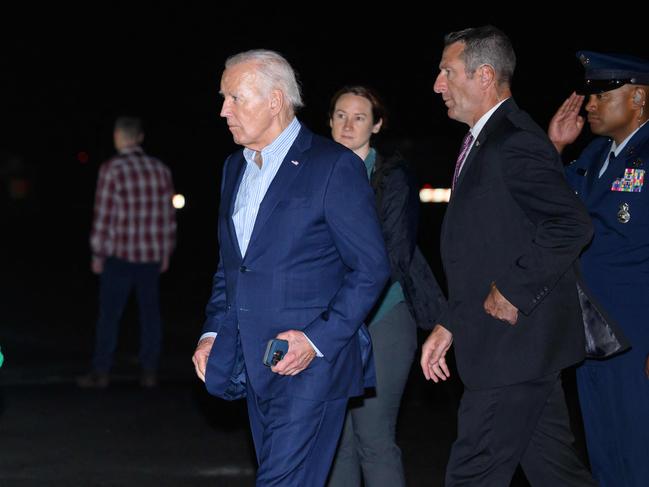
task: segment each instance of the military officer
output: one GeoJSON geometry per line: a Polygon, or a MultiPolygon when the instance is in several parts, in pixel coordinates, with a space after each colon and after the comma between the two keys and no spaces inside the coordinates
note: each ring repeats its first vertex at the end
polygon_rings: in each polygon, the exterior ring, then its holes
{"type": "Polygon", "coordinates": [[[577,55],[585,70],[585,84],[581,94],[573,93],[563,104],[551,120],[548,134],[559,152],[576,139],[586,122],[579,112],[586,96],[587,119],[592,133],[598,136],[567,169],[567,177],[588,208],[595,230],[593,239],[580,258],[583,277],[594,296],[618,324],[632,345],[629,350],[602,360],[588,360],[577,369],[577,381],[589,456],[594,476],[602,487],[649,487],[649,185],[647,181],[649,166],[649,105],[649,62],[628,56],[581,51],[577,55]]]}

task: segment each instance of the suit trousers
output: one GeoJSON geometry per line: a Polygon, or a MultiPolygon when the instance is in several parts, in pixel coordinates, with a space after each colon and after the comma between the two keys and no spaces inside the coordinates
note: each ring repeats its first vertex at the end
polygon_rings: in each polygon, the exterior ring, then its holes
{"type": "Polygon", "coordinates": [[[501,487],[510,485],[516,466],[520,463],[532,487],[575,486],[597,486],[591,475],[577,455],[573,447],[574,438],[570,430],[569,419],[559,373],[553,373],[536,380],[507,386],[480,390],[465,389],[458,414],[458,436],[452,447],[446,474],[446,487],[466,486],[501,487]]]}
{"type": "Polygon", "coordinates": [[[326,401],[321,401],[281,396],[261,399],[256,394],[247,380],[247,402],[249,419],[259,467],[256,478],[256,487],[321,487],[325,485],[342,428],[348,399],[343,398],[326,401]]]}
{"type": "Polygon", "coordinates": [[[396,443],[396,423],[402,396],[417,347],[416,325],[405,302],[400,302],[378,321],[371,324],[369,330],[372,340],[377,380],[376,389],[362,398],[351,398],[345,424],[328,483],[328,487],[361,487],[361,471],[365,487],[378,487],[382,486],[399,487],[406,485],[400,449],[396,443]]]}
{"type": "Polygon", "coordinates": [[[144,370],[157,370],[162,340],[162,331],[159,296],[160,263],[133,263],[115,258],[108,258],[104,263],[104,268],[100,278],[100,290],[99,317],[96,329],[96,339],[93,366],[94,370],[101,372],[108,372],[113,364],[113,358],[119,334],[119,322],[133,287],[135,287],[139,311],[140,327],[140,347],[139,358],[141,366],[144,370]]]}

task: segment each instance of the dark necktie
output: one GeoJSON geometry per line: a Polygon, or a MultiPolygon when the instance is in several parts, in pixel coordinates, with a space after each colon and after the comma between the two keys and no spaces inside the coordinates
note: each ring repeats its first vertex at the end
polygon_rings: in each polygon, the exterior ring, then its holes
{"type": "Polygon", "coordinates": [[[458,179],[462,165],[467,155],[469,148],[473,141],[473,136],[470,130],[465,136],[463,140],[460,152],[457,159],[453,177],[452,185],[452,189],[454,189],[458,179]]]}

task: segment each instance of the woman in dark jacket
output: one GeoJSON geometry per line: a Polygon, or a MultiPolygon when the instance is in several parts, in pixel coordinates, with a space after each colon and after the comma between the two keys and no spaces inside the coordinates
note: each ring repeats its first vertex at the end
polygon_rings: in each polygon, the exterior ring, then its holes
{"type": "Polygon", "coordinates": [[[386,112],[381,100],[373,90],[363,86],[351,86],[339,90],[332,99],[329,113],[333,139],[352,150],[364,161],[370,182],[375,192],[378,213],[391,264],[391,279],[366,321],[372,338],[377,380],[375,394],[368,394],[359,401],[352,400],[328,484],[331,487],[361,486],[361,472],[365,487],[388,486],[397,487],[406,485],[400,451],[395,440],[396,422],[402,396],[417,346],[416,324],[431,330],[446,302],[425,259],[416,247],[416,236],[418,220],[418,190],[405,160],[398,154],[386,158],[370,146],[370,138],[386,126],[386,112]]]}

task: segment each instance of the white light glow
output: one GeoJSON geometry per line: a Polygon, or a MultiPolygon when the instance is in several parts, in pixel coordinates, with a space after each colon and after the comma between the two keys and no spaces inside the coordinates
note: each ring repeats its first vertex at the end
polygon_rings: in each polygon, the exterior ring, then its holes
{"type": "Polygon", "coordinates": [[[175,209],[180,209],[184,208],[185,204],[185,197],[181,194],[175,194],[172,199],[172,203],[175,209]]]}
{"type": "Polygon", "coordinates": [[[425,187],[420,190],[419,195],[421,203],[448,203],[450,199],[451,192],[451,188],[435,188],[425,187]]]}

